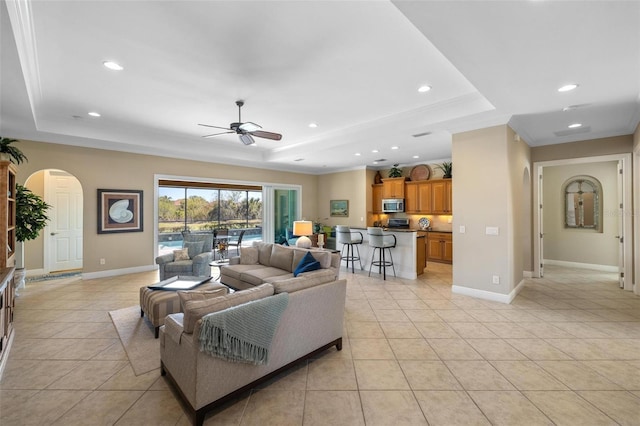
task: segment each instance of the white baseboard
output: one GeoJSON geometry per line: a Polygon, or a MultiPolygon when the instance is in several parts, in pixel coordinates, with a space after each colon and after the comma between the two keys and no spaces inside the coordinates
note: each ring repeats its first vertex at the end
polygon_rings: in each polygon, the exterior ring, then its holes
{"type": "Polygon", "coordinates": [[[523,277],[526,278],[533,278],[533,271],[523,271],[523,277]]]}
{"type": "Polygon", "coordinates": [[[83,273],[81,278],[84,280],[102,278],[130,274],[135,273],[146,272],[150,271],[157,270],[157,265],[148,265],[144,266],[118,269],[101,271],[97,272],[83,273]]]}
{"type": "Polygon", "coordinates": [[[524,280],[522,280],[509,294],[505,294],[476,289],[468,287],[453,285],[452,290],[453,293],[461,294],[477,298],[498,302],[508,304],[514,299],[521,290],[524,285],[524,280]]]}
{"type": "Polygon", "coordinates": [[[618,265],[603,265],[583,263],[566,261],[545,259],[543,262],[544,265],[560,266],[567,267],[583,269],[588,269],[601,271],[606,272],[618,272],[618,265]]]}
{"type": "Polygon", "coordinates": [[[45,275],[45,273],[44,269],[40,268],[41,269],[28,269],[26,273],[26,277],[35,276],[45,275]]]}

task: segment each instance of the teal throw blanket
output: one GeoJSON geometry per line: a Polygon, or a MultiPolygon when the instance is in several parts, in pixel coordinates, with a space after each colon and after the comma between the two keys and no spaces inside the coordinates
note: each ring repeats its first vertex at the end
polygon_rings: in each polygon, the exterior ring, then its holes
{"type": "Polygon", "coordinates": [[[213,356],[234,362],[242,362],[257,365],[267,364],[268,360],[269,349],[281,317],[288,304],[289,297],[288,293],[283,293],[250,302],[204,316],[200,332],[200,350],[213,356]]]}

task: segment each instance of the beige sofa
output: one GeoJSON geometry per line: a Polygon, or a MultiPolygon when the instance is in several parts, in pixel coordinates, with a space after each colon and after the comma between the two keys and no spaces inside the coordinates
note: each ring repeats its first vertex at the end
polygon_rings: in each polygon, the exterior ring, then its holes
{"type": "Polygon", "coordinates": [[[275,283],[281,281],[286,281],[293,284],[300,281],[307,281],[312,280],[315,284],[337,280],[339,275],[340,261],[339,254],[326,250],[298,248],[269,243],[254,242],[252,247],[242,247],[241,256],[230,258],[229,265],[220,266],[220,282],[237,290],[248,289],[264,283],[275,283]],[[302,259],[309,251],[320,264],[320,269],[303,273],[295,278],[293,273],[302,259]]]}
{"type": "Polygon", "coordinates": [[[335,345],[338,351],[342,349],[343,320],[346,292],[346,280],[334,280],[326,283],[312,285],[310,280],[292,283],[283,280],[272,284],[263,284],[250,289],[207,300],[185,301],[184,312],[166,316],[165,324],[160,330],[161,374],[169,376],[188,407],[195,424],[202,425],[207,412],[253,388],[258,384],[273,377],[296,363],[316,356],[335,345]],[[234,311],[250,305],[249,301],[272,297],[283,292],[288,292],[288,303],[281,317],[270,346],[268,363],[259,365],[228,361],[201,352],[199,339],[203,316],[209,311],[223,312],[232,307],[234,311]]]}

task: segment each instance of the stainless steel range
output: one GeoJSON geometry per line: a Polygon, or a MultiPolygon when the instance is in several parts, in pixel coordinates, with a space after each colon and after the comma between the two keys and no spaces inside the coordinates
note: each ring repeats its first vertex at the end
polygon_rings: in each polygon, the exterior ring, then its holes
{"type": "Polygon", "coordinates": [[[409,229],[410,225],[410,219],[406,218],[389,218],[388,225],[386,226],[390,229],[409,229]]]}

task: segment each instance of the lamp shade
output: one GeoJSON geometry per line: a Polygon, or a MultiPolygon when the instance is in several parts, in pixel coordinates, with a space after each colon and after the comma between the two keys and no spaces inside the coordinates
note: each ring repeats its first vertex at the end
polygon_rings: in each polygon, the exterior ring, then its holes
{"type": "Polygon", "coordinates": [[[311,248],[312,243],[308,236],[313,234],[313,227],[311,221],[293,221],[293,236],[300,236],[296,242],[296,247],[307,248],[311,248]]]}
{"type": "Polygon", "coordinates": [[[293,224],[293,235],[296,236],[308,236],[313,234],[312,223],[311,221],[294,221],[293,224]]]}

